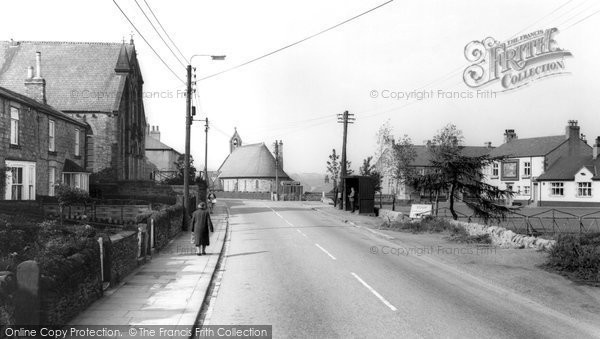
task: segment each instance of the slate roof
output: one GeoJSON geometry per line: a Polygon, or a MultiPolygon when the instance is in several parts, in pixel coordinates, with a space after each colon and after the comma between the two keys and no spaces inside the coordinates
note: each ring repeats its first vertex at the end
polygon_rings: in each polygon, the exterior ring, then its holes
{"type": "Polygon", "coordinates": [[[545,156],[546,155],[563,143],[567,141],[564,135],[559,135],[557,136],[550,136],[519,139],[513,140],[494,149],[490,154],[493,157],[498,157],[502,156],[509,157],[545,156]]]}
{"type": "MultiPolygon", "coordinates": [[[[225,160],[219,169],[221,179],[230,178],[275,178],[275,159],[264,143],[258,143],[256,144],[244,145],[233,150],[225,160]]],[[[280,180],[293,180],[279,167],[277,173],[280,180]]]]}
{"type": "Polygon", "coordinates": [[[65,159],[65,162],[63,168],[63,173],[87,173],[87,171],[83,168],[73,161],[69,159],[65,159]]]}
{"type": "MultiPolygon", "coordinates": [[[[413,145],[417,155],[414,160],[412,165],[416,167],[426,167],[431,166],[431,153],[428,148],[424,145],[413,145]]],[[[470,156],[474,157],[486,155],[490,153],[494,149],[483,146],[463,146],[462,149],[462,154],[466,156],[470,156]]]]}
{"type": "Polygon", "coordinates": [[[538,181],[572,181],[577,173],[584,167],[588,169],[593,175],[592,180],[600,180],[600,159],[594,160],[590,154],[586,156],[567,156],[559,158],[550,168],[537,178],[538,181]]]}
{"type": "Polygon", "coordinates": [[[146,134],[145,139],[145,149],[148,150],[168,150],[176,152],[177,154],[181,154],[181,153],[171,147],[156,139],[146,134]]]}
{"type": "Polygon", "coordinates": [[[117,65],[122,68],[126,66],[123,62],[123,58],[127,58],[130,62],[130,68],[135,54],[134,45],[119,43],[67,42],[25,41],[16,42],[0,41],[0,86],[6,87],[19,93],[26,94],[24,83],[29,65],[35,67],[35,60],[36,52],[41,52],[41,75],[46,81],[46,94],[48,104],[62,111],[101,112],[112,112],[118,109],[127,74],[114,72],[117,65]]]}
{"type": "Polygon", "coordinates": [[[88,124],[77,120],[57,110],[51,106],[39,102],[31,98],[2,87],[0,87],[0,96],[20,103],[24,105],[29,106],[39,111],[60,119],[62,119],[83,127],[88,128],[88,124]]]}

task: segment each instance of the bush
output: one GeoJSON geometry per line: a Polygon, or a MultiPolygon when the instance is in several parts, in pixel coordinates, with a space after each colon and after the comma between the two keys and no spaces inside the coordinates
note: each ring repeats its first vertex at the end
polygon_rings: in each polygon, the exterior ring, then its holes
{"type": "Polygon", "coordinates": [[[550,251],[549,258],[547,265],[552,268],[572,274],[577,279],[596,282],[600,282],[600,233],[589,233],[591,234],[575,235],[563,234],[558,236],[555,245],[550,251]]]}
{"type": "Polygon", "coordinates": [[[414,233],[421,233],[425,232],[434,233],[438,233],[446,231],[450,231],[457,227],[444,218],[436,218],[431,216],[427,216],[417,220],[395,221],[390,224],[386,221],[383,226],[396,230],[407,231],[414,233]]]}

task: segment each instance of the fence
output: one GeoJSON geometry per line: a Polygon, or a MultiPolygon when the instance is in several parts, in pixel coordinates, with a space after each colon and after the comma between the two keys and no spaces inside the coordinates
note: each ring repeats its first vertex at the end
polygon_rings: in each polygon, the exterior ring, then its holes
{"type": "MultiPolygon", "coordinates": [[[[549,209],[544,211],[532,212],[527,214],[518,212],[509,213],[504,219],[497,218],[485,220],[474,215],[455,210],[459,220],[471,223],[471,222],[493,226],[499,226],[511,230],[516,233],[525,234],[534,236],[563,234],[586,233],[600,232],[600,211],[595,211],[587,213],[579,214],[557,209],[549,209]]],[[[449,218],[453,218],[449,208],[444,207],[438,209],[438,216],[449,218]]]]}

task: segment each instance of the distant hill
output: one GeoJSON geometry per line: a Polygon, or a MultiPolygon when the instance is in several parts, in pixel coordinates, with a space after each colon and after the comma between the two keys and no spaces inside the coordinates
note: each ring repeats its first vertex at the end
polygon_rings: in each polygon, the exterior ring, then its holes
{"type": "Polygon", "coordinates": [[[304,192],[329,192],[332,188],[332,183],[324,183],[325,174],[315,173],[288,173],[290,177],[296,181],[300,181],[304,188],[304,192]]]}

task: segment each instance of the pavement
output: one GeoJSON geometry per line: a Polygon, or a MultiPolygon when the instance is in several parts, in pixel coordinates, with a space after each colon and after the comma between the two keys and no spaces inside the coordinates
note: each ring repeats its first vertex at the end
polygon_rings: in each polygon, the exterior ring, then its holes
{"type": "MultiPolygon", "coordinates": [[[[349,337],[500,337],[504,338],[543,337],[560,337],[594,338],[600,335],[600,316],[597,310],[598,294],[588,289],[571,288],[572,292],[557,301],[551,294],[564,291],[550,288],[544,291],[547,302],[536,298],[534,291],[520,290],[494,281],[486,276],[496,270],[502,273],[502,262],[496,262],[501,255],[480,255],[461,252],[474,246],[432,242],[437,247],[421,246],[420,242],[430,241],[432,235],[416,235],[399,233],[387,239],[365,229],[388,235],[392,233],[375,229],[379,221],[375,218],[340,212],[322,204],[291,202],[229,200],[231,237],[224,256],[225,265],[220,279],[218,293],[213,294],[209,302],[212,310],[206,321],[211,324],[230,325],[273,325],[273,337],[322,337],[326,338],[349,337]],[[475,264],[480,258],[488,259],[489,270],[484,272],[462,268],[475,264]],[[575,298],[578,307],[566,303],[566,296],[575,298]],[[460,266],[450,262],[455,257],[463,261],[460,266]],[[445,250],[461,250],[458,255],[445,250]],[[440,253],[437,243],[445,245],[440,253]]],[[[522,269],[520,277],[540,279],[537,273],[522,269]]],[[[538,252],[515,252],[515,257],[538,252]]],[[[553,274],[538,270],[551,279],[553,274]]]]}
{"type": "Polygon", "coordinates": [[[195,248],[190,242],[190,231],[183,231],[165,247],[155,254],[149,262],[139,267],[116,287],[105,291],[104,296],[71,321],[69,325],[103,326],[124,325],[132,326],[159,325],[163,326],[172,325],[192,329],[198,317],[216,267],[222,252],[228,225],[228,211],[224,204],[218,203],[212,216],[215,232],[211,233],[210,246],[206,249],[207,255],[199,256],[195,255],[195,248]]]}

